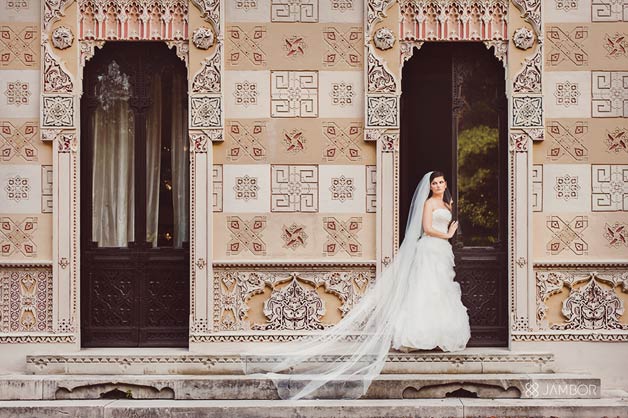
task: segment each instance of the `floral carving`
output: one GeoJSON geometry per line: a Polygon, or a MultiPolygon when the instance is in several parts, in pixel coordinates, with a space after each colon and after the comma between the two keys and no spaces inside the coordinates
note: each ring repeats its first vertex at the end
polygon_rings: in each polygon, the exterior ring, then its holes
{"type": "Polygon", "coordinates": [[[8,178],[7,183],[5,190],[7,194],[7,198],[14,201],[18,202],[25,199],[29,198],[30,187],[28,178],[22,177],[20,175],[16,175],[16,176],[8,178]]]}
{"type": "Polygon", "coordinates": [[[396,84],[394,78],[385,67],[382,61],[369,51],[367,64],[368,66],[368,72],[367,76],[368,80],[368,93],[395,93],[396,89],[396,84]]]}
{"type": "Polygon", "coordinates": [[[526,59],[523,68],[516,76],[513,83],[513,91],[517,93],[541,93],[542,91],[541,81],[542,67],[542,50],[540,46],[534,56],[530,59],[526,59]]]}
{"type": "Polygon", "coordinates": [[[260,188],[256,177],[250,177],[246,175],[242,177],[236,177],[235,184],[233,188],[236,193],[235,198],[247,201],[253,199],[254,201],[258,197],[257,193],[260,188]]]}
{"type": "Polygon", "coordinates": [[[282,225],[282,233],[281,237],[284,241],[283,248],[289,248],[294,250],[300,246],[305,247],[308,236],[305,232],[305,227],[306,226],[294,223],[290,226],[282,225]]]}
{"type": "Polygon", "coordinates": [[[613,225],[606,223],[604,230],[604,237],[609,241],[609,246],[618,248],[622,246],[628,247],[628,225],[616,221],[613,225]]]}
{"type": "Polygon", "coordinates": [[[379,28],[375,33],[373,37],[373,41],[376,47],[381,50],[387,50],[393,47],[395,41],[395,37],[392,31],[388,28],[379,28]]]}
{"type": "Polygon", "coordinates": [[[577,289],[572,287],[569,297],[563,302],[562,313],[567,319],[567,323],[560,325],[554,325],[552,329],[569,330],[576,330],[587,329],[591,330],[606,329],[628,329],[628,324],[621,324],[618,319],[624,314],[624,307],[623,303],[617,296],[612,288],[608,289],[604,289],[593,276],[590,281],[584,286],[577,289]]]}
{"type": "Polygon", "coordinates": [[[331,190],[333,200],[338,200],[342,202],[353,199],[353,192],[355,191],[354,178],[348,178],[342,175],[337,178],[332,178],[332,183],[329,189],[331,190]]]}
{"type": "Polygon", "coordinates": [[[18,269],[10,268],[0,270],[0,332],[6,333],[19,332],[48,332],[52,330],[52,272],[47,268],[28,268],[22,267],[18,269]]]}
{"type": "Polygon", "coordinates": [[[608,151],[618,153],[622,151],[628,152],[628,129],[624,128],[618,128],[611,132],[607,132],[604,142],[606,143],[608,151]]]}
{"type": "Polygon", "coordinates": [[[221,90],[221,49],[217,48],[213,55],[202,62],[202,69],[192,78],[192,93],[219,93],[221,90]]]}
{"type": "Polygon", "coordinates": [[[607,56],[611,58],[617,58],[624,57],[628,56],[628,34],[624,33],[616,33],[612,35],[606,34],[604,38],[604,47],[607,51],[607,56]]]}
{"type": "Polygon", "coordinates": [[[525,28],[518,28],[513,35],[513,41],[516,47],[523,50],[526,50],[532,47],[534,43],[534,34],[529,29],[525,28]]]}
{"type": "Polygon", "coordinates": [[[531,24],[537,35],[541,35],[542,33],[541,26],[542,28],[541,7],[542,0],[513,0],[513,2],[518,9],[522,12],[522,17],[531,24]]]}
{"type": "Polygon", "coordinates": [[[293,57],[304,56],[307,45],[303,36],[294,35],[284,39],[283,48],[286,53],[286,57],[293,57]]]}
{"type": "Polygon", "coordinates": [[[44,28],[47,30],[51,23],[59,19],[63,15],[63,11],[69,2],[69,0],[46,0],[42,3],[44,4],[43,16],[44,28]]]}
{"type": "Polygon", "coordinates": [[[343,82],[339,83],[332,83],[332,88],[330,92],[330,95],[332,99],[332,104],[341,106],[352,105],[353,97],[355,96],[355,92],[352,85],[348,83],[343,82]]]}
{"type": "Polygon", "coordinates": [[[289,132],[283,131],[283,142],[285,146],[286,151],[292,153],[297,153],[304,150],[307,140],[303,134],[303,131],[299,129],[293,129],[289,132]]]}
{"type": "Polygon", "coordinates": [[[209,127],[217,127],[222,125],[222,114],[220,97],[209,97],[203,96],[201,97],[191,97],[191,127],[196,127],[200,128],[209,127]]]}
{"type": "MultiPolygon", "coordinates": [[[[257,266],[239,268],[235,271],[228,268],[214,267],[214,285],[216,300],[214,307],[214,322],[216,330],[226,330],[265,329],[273,323],[272,330],[293,329],[304,324],[315,325],[317,321],[282,321],[282,319],[302,317],[301,315],[286,315],[281,311],[268,311],[264,314],[270,321],[265,324],[250,324],[247,320],[250,309],[248,302],[256,295],[262,295],[269,287],[272,291],[271,296],[275,302],[269,304],[276,307],[283,307],[281,303],[277,304],[279,292],[288,288],[294,280],[306,291],[322,291],[339,299],[341,303],[339,310],[344,317],[360,299],[364,293],[372,283],[374,271],[369,267],[350,268],[340,267],[333,272],[326,271],[320,267],[310,267],[303,273],[286,273],[283,267],[277,269],[268,267],[261,269],[257,266]],[[279,318],[273,322],[272,318],[279,318]]],[[[317,317],[319,324],[322,314],[317,317]]],[[[265,303],[263,307],[267,307],[269,303],[265,303]]],[[[283,295],[284,301],[288,295],[283,295]]],[[[294,305],[299,308],[304,305],[294,305]]]]}
{"type": "Polygon", "coordinates": [[[245,107],[257,104],[257,99],[258,95],[257,84],[252,82],[244,81],[245,82],[235,84],[235,89],[233,93],[235,97],[235,103],[239,105],[243,105],[245,107]]]}
{"type": "Polygon", "coordinates": [[[61,66],[48,50],[48,48],[45,48],[44,57],[44,81],[43,85],[44,89],[44,93],[71,93],[73,89],[73,84],[69,75],[61,66]]]}
{"type": "Polygon", "coordinates": [[[556,179],[556,184],[554,188],[556,192],[556,197],[559,199],[563,199],[568,202],[571,199],[578,199],[578,192],[581,188],[578,182],[578,177],[576,176],[564,175],[566,176],[558,177],[556,179]]]}
{"type": "Polygon", "coordinates": [[[28,105],[30,101],[30,97],[32,94],[29,87],[29,83],[20,81],[7,82],[7,87],[4,93],[7,98],[7,105],[16,105],[14,106],[28,105]]]}
{"type": "Polygon", "coordinates": [[[51,39],[53,44],[56,48],[61,50],[69,48],[71,46],[74,39],[74,36],[70,28],[63,26],[59,26],[53,31],[51,39]]]}
{"type": "Polygon", "coordinates": [[[264,304],[263,314],[268,318],[268,324],[261,326],[255,326],[254,329],[275,330],[318,330],[324,328],[321,319],[325,312],[325,308],[323,302],[318,294],[315,290],[311,290],[303,286],[294,275],[292,281],[285,287],[273,292],[268,300],[264,304]]]}
{"type": "Polygon", "coordinates": [[[215,38],[214,34],[211,28],[204,27],[200,27],[193,31],[192,39],[192,43],[199,49],[204,50],[208,49],[214,44],[215,38]]]}

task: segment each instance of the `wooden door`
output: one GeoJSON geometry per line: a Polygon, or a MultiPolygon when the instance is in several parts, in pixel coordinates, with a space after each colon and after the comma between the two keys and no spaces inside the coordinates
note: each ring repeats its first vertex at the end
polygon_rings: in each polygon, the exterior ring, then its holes
{"type": "Polygon", "coordinates": [[[165,44],[156,42],[109,42],[85,65],[81,106],[81,337],[83,347],[117,347],[188,346],[189,286],[189,264],[188,227],[181,219],[187,220],[187,197],[189,193],[189,160],[187,154],[187,94],[186,67],[165,44]]]}
{"type": "Polygon", "coordinates": [[[456,261],[456,279],[462,287],[463,301],[469,312],[472,336],[469,346],[506,346],[508,337],[507,294],[508,275],[507,256],[507,104],[503,66],[482,43],[460,42],[433,42],[424,44],[404,66],[402,80],[400,166],[400,221],[399,230],[403,233],[412,196],[417,183],[425,172],[435,170],[444,171],[455,202],[454,218],[459,220],[460,226],[457,236],[452,239],[456,261]]]}

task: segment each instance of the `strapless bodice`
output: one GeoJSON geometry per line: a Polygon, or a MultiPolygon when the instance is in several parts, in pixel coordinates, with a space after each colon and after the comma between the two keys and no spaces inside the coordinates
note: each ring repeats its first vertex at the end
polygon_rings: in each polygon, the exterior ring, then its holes
{"type": "Polygon", "coordinates": [[[450,211],[444,208],[439,208],[434,210],[432,214],[432,227],[436,230],[443,233],[447,233],[449,224],[452,218],[452,215],[450,211]]]}

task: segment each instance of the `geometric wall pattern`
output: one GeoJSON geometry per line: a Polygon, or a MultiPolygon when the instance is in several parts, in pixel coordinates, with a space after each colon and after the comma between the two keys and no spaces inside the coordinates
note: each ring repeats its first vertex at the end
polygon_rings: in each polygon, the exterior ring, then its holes
{"type": "Polygon", "coordinates": [[[236,2],[225,6],[225,64],[223,92],[225,99],[225,143],[216,146],[214,156],[214,201],[214,262],[261,259],[294,261],[325,257],[331,260],[373,260],[375,256],[374,242],[364,239],[374,234],[374,221],[375,191],[374,176],[368,168],[375,165],[374,144],[364,143],[364,54],[363,25],[364,1],[298,1],[236,2]]]}

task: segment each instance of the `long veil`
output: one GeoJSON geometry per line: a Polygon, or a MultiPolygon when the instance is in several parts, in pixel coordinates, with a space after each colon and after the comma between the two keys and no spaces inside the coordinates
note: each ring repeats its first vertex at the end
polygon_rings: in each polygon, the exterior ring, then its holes
{"type": "Polygon", "coordinates": [[[394,336],[395,322],[402,307],[408,286],[417,243],[422,233],[422,215],[424,204],[429,194],[431,172],[427,172],[418,185],[413,196],[404,239],[393,261],[375,280],[373,285],[347,315],[335,325],[317,334],[291,342],[262,348],[255,353],[242,354],[245,374],[262,372],[274,381],[280,396],[285,399],[316,398],[359,398],[365,394],[372,380],[379,375],[385,363],[394,336]]]}

